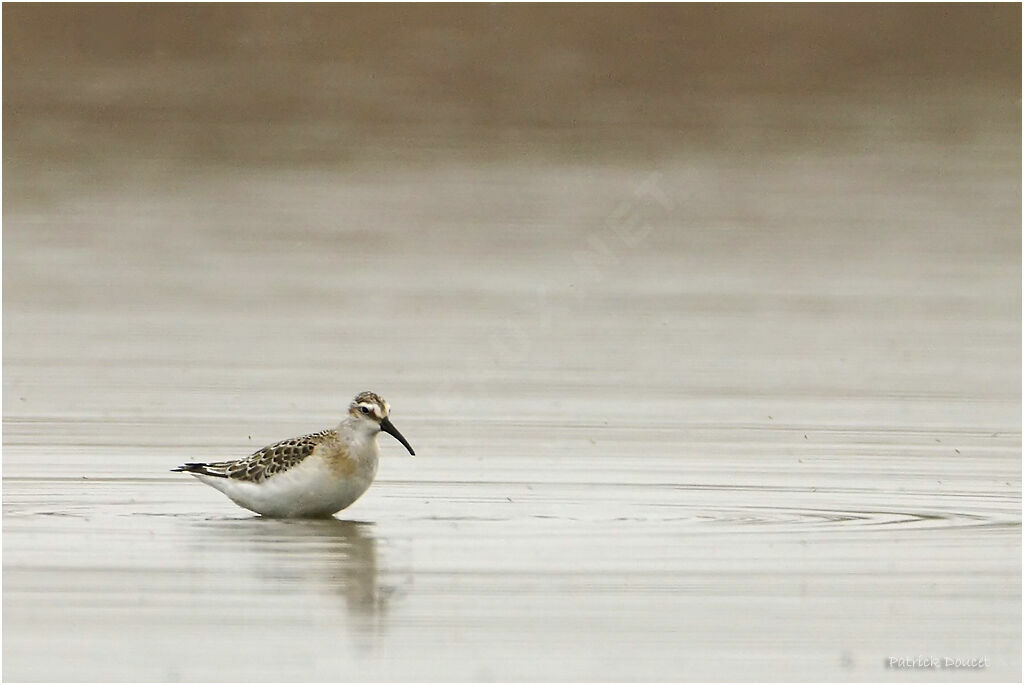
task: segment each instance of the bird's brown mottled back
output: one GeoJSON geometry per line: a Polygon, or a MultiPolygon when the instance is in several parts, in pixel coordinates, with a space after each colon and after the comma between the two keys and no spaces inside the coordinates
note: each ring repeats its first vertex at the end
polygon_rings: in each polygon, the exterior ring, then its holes
{"type": "Polygon", "coordinates": [[[335,432],[331,430],[325,430],[316,433],[279,442],[260,449],[245,459],[224,462],[187,464],[181,469],[202,474],[259,483],[280,472],[286,471],[299,463],[312,454],[316,447],[335,432]]]}

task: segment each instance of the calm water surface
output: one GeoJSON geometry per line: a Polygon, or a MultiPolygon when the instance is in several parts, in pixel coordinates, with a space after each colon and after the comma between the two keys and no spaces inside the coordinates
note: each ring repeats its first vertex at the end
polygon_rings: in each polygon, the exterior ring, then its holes
{"type": "Polygon", "coordinates": [[[995,680],[1020,676],[1020,268],[1012,153],[958,173],[929,157],[886,156],[776,158],[770,171],[706,160],[652,169],[544,166],[528,170],[448,166],[382,178],[367,174],[222,174],[99,194],[95,190],[6,211],[4,233],[3,676],[8,680],[743,679],[995,680]],[[184,460],[237,457],[274,440],[333,424],[351,395],[366,387],[390,398],[395,422],[418,450],[414,460],[385,436],[379,480],[357,504],[332,521],[274,521],[251,517],[212,489],[166,470],[184,460]],[[989,658],[983,671],[900,671],[884,667],[889,655],[989,658]]]}

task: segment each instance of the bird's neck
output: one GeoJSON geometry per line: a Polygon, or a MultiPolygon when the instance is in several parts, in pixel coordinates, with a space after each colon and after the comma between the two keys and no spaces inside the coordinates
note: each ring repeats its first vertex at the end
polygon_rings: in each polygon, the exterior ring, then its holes
{"type": "Polygon", "coordinates": [[[365,421],[347,417],[341,421],[336,429],[338,437],[355,453],[371,452],[375,454],[377,450],[377,443],[376,439],[379,433],[379,429],[365,421]]]}

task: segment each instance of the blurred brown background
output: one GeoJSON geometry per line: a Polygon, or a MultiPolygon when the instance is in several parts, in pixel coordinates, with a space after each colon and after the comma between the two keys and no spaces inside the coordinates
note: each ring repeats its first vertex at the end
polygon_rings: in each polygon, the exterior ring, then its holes
{"type": "Polygon", "coordinates": [[[1020,86],[1020,5],[963,4],[744,4],[572,5],[92,4],[11,4],[4,7],[4,136],[6,164],[58,163],[85,156],[96,165],[158,159],[163,163],[245,162],[336,163],[384,157],[431,159],[485,155],[492,158],[591,155],[620,160],[676,155],[694,147],[747,154],[782,146],[852,143],[907,134],[920,138],[969,139],[982,134],[978,119],[1014,123],[1020,86]]]}

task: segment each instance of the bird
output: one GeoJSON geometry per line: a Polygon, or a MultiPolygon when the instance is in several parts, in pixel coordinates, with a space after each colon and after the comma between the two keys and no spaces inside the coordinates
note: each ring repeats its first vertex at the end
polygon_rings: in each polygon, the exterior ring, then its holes
{"type": "Polygon", "coordinates": [[[390,420],[390,405],[377,394],[367,391],[355,395],[345,416],[336,427],[269,445],[244,458],[218,462],[189,462],[170,470],[174,472],[186,472],[223,493],[237,505],[268,518],[320,518],[329,517],[353,504],[369,487],[376,475],[379,450],[376,437],[383,431],[393,436],[415,457],[415,451],[390,420]]]}

